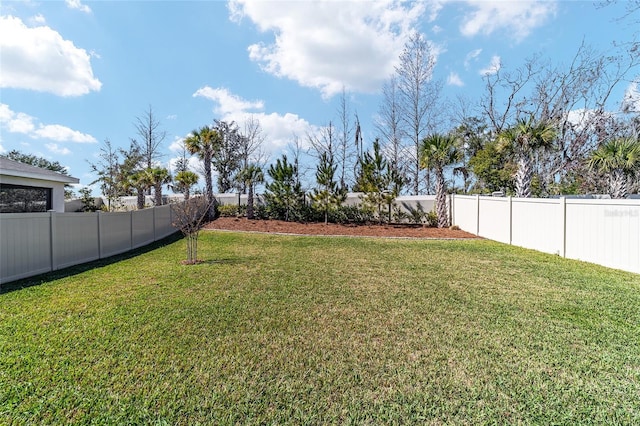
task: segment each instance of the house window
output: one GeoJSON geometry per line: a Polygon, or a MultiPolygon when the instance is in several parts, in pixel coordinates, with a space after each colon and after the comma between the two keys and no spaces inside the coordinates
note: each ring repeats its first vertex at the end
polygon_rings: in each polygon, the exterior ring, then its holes
{"type": "Polygon", "coordinates": [[[45,212],[52,209],[52,188],[35,187],[7,184],[0,184],[0,213],[18,213],[45,212]]]}

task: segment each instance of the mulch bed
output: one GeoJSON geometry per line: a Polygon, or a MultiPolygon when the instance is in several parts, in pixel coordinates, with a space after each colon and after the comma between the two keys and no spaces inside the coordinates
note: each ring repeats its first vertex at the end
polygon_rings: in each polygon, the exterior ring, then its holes
{"type": "Polygon", "coordinates": [[[471,239],[479,237],[464,231],[445,228],[431,228],[420,225],[404,224],[385,224],[349,225],[314,223],[300,223],[275,220],[249,220],[245,218],[222,217],[205,225],[204,229],[215,230],[223,230],[302,235],[329,235],[383,237],[439,239],[471,239]]]}

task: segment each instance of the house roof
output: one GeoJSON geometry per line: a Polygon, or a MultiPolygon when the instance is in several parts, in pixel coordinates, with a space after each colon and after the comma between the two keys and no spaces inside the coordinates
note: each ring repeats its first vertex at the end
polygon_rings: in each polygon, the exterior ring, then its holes
{"type": "Polygon", "coordinates": [[[40,168],[15,161],[0,156],[0,176],[9,176],[26,178],[53,181],[68,184],[79,183],[79,179],[74,177],[68,176],[46,169],[40,168]]]}

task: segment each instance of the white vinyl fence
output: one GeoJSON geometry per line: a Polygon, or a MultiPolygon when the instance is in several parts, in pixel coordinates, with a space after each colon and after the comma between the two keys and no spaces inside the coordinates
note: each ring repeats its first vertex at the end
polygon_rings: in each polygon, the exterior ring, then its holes
{"type": "Polygon", "coordinates": [[[177,231],[172,225],[172,212],[170,204],[138,211],[107,213],[103,212],[89,213],[20,213],[0,215],[0,284],[31,276],[56,270],[122,253],[151,243],[168,236],[177,231]]]}
{"type": "MultiPolygon", "coordinates": [[[[455,196],[449,201],[453,224],[468,232],[497,241],[632,272],[640,273],[640,200],[556,199],[526,199],[506,197],[455,196]]],[[[172,224],[172,213],[170,204],[142,210],[110,213],[21,213],[0,215],[0,284],[35,275],[115,255],[146,245],[176,232],[172,224]]],[[[395,205],[408,212],[419,207],[427,213],[434,208],[434,196],[406,196],[397,198],[395,205]]],[[[235,194],[216,194],[220,204],[246,203],[246,197],[235,194]]],[[[347,204],[353,205],[360,204],[359,194],[349,194],[347,204]]]]}
{"type": "Polygon", "coordinates": [[[492,240],[554,254],[573,259],[581,260],[631,272],[640,273],[640,200],[586,199],[573,199],[569,198],[549,199],[498,197],[464,196],[454,195],[453,200],[453,218],[452,222],[464,230],[492,240]]]}

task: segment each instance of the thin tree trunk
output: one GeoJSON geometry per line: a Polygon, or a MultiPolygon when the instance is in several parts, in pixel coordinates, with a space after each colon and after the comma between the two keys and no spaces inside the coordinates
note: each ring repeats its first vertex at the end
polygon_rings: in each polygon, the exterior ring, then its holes
{"type": "Polygon", "coordinates": [[[525,198],[531,198],[531,184],[533,176],[532,169],[531,161],[529,157],[525,154],[520,154],[518,161],[518,167],[516,175],[516,180],[515,184],[516,188],[516,197],[525,198]]]}
{"type": "Polygon", "coordinates": [[[449,226],[448,213],[446,195],[446,183],[444,177],[444,171],[441,169],[436,169],[436,206],[438,221],[438,228],[444,228],[449,226]]]}
{"type": "Polygon", "coordinates": [[[251,182],[248,186],[248,190],[247,209],[247,218],[251,220],[254,219],[254,210],[253,189],[253,185],[251,182]]]}
{"type": "Polygon", "coordinates": [[[615,199],[621,199],[626,198],[628,190],[627,189],[627,180],[625,175],[623,171],[619,169],[616,169],[612,171],[610,178],[610,196],[615,199]]]}

